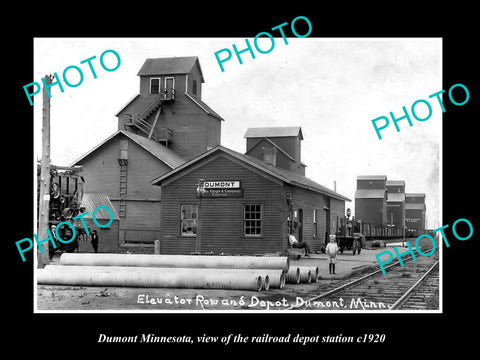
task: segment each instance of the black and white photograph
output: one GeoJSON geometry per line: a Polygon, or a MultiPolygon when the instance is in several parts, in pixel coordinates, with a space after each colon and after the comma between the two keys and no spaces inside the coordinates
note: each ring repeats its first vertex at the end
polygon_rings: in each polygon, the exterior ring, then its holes
{"type": "MultiPolygon", "coordinates": [[[[237,349],[247,346],[320,352],[350,346],[381,349],[403,346],[413,349],[437,339],[469,319],[465,313],[471,298],[477,223],[474,198],[476,158],[472,111],[477,95],[471,71],[471,50],[463,45],[468,35],[455,36],[441,27],[426,31],[350,31],[329,29],[318,12],[286,11],[239,17],[230,23],[226,14],[193,22],[185,18],[178,33],[171,28],[151,32],[125,27],[118,31],[33,31],[21,44],[26,51],[16,67],[29,66],[15,81],[15,105],[30,124],[9,121],[11,135],[25,131],[6,165],[16,182],[7,199],[18,224],[8,228],[8,256],[15,266],[15,291],[8,292],[17,312],[35,332],[56,333],[56,346],[82,343],[86,349],[120,350],[130,346],[139,349],[237,349]]],[[[172,16],[163,25],[177,24],[172,16]]]]}
{"type": "MultiPolygon", "coordinates": [[[[59,70],[46,88],[50,91],[50,185],[48,226],[55,241],[44,241],[44,255],[38,251],[36,306],[38,311],[370,311],[441,311],[441,259],[438,230],[441,225],[441,115],[445,94],[434,95],[442,90],[442,41],[437,38],[308,38],[309,18],[298,18],[293,24],[304,22],[303,36],[275,37],[265,34],[252,40],[237,38],[130,39],[102,38],[35,38],[36,79],[47,64],[59,70]]],[[[35,103],[38,184],[41,189],[42,104],[35,103]]]]}

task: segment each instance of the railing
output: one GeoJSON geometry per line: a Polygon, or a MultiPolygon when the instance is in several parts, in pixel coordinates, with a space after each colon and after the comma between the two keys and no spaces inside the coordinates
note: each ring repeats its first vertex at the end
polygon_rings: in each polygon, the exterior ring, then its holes
{"type": "Polygon", "coordinates": [[[175,91],[172,87],[169,94],[166,89],[159,95],[161,96],[156,96],[148,103],[143,112],[138,115],[136,114],[131,115],[127,114],[130,118],[130,122],[125,125],[130,126],[134,126],[146,134],[148,138],[152,138],[153,140],[158,141],[164,142],[167,147],[169,143],[172,139],[172,131],[167,128],[163,128],[158,132],[157,137],[154,133],[154,129],[158,115],[158,113],[153,125],[147,122],[146,119],[162,106],[162,101],[173,101],[175,96],[175,91]]]}
{"type": "Polygon", "coordinates": [[[161,106],[162,99],[159,97],[157,97],[150,101],[144,111],[139,115],[138,115],[140,118],[145,119],[149,116],[156,110],[161,106]]]}
{"type": "Polygon", "coordinates": [[[168,142],[169,144],[172,140],[173,136],[172,137],[173,133],[172,130],[168,128],[161,128],[157,134],[157,141],[162,142],[164,142],[167,147],[168,147],[168,142]]]}
{"type": "Polygon", "coordinates": [[[174,100],[175,96],[175,89],[173,88],[170,89],[170,94],[169,94],[167,89],[164,89],[163,93],[161,95],[163,100],[174,100]]]}
{"type": "MultiPolygon", "coordinates": [[[[143,132],[148,135],[150,135],[152,129],[152,125],[147,122],[137,115],[135,114],[132,116],[131,114],[131,123],[127,124],[128,125],[133,125],[135,126],[143,132]]],[[[156,138],[154,134],[152,134],[151,138],[156,141],[156,138]]]]}

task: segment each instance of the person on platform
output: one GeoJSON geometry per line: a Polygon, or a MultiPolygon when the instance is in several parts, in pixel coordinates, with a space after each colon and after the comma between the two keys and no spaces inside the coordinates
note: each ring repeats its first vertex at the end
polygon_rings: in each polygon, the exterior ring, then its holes
{"type": "Polygon", "coordinates": [[[91,239],[91,243],[95,253],[99,252],[98,251],[99,236],[97,234],[97,230],[92,230],[91,239]]]}
{"type": "Polygon", "coordinates": [[[336,240],[336,236],[331,234],[329,238],[330,240],[326,247],[326,252],[329,258],[329,274],[336,274],[335,271],[335,265],[337,262],[337,254],[339,249],[336,240]]]}
{"type": "Polygon", "coordinates": [[[306,241],[299,242],[295,237],[294,235],[294,231],[292,230],[290,233],[289,238],[289,242],[293,248],[304,248],[305,250],[305,255],[306,257],[310,257],[310,250],[309,246],[306,241]]]}

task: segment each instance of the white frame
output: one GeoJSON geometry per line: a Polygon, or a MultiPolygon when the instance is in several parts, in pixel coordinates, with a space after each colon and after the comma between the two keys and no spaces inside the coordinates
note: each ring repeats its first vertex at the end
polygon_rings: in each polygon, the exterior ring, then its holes
{"type": "Polygon", "coordinates": [[[159,85],[158,93],[155,94],[160,94],[161,92],[161,77],[157,77],[153,78],[154,77],[150,78],[149,83],[149,94],[152,94],[152,80],[158,80],[159,82],[158,87],[159,85]]]}

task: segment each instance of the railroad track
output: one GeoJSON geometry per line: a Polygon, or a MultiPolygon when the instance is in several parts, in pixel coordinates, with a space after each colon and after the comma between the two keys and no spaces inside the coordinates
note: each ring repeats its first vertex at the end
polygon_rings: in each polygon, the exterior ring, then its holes
{"type": "MultiPolygon", "coordinates": [[[[439,255],[437,251],[429,257],[417,256],[414,262],[411,257],[402,259],[405,265],[401,267],[398,261],[385,268],[385,275],[379,270],[366,274],[358,274],[354,278],[341,283],[335,282],[323,289],[321,294],[303,299],[290,307],[290,310],[422,310],[435,310],[439,308],[438,300],[439,296],[439,255]]],[[[425,253],[428,249],[422,249],[425,253]]]]}

